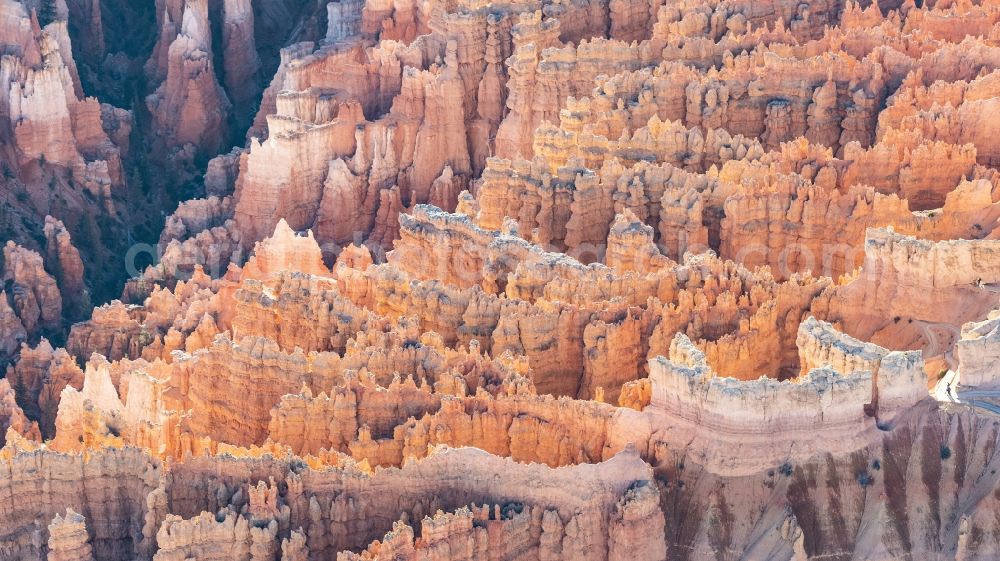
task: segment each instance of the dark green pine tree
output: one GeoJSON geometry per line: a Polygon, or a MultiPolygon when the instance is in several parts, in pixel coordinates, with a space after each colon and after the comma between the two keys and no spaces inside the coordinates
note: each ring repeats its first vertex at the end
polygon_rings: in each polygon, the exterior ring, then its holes
{"type": "Polygon", "coordinates": [[[55,0],[41,0],[37,12],[39,24],[43,27],[56,20],[58,15],[56,8],[55,0]]]}

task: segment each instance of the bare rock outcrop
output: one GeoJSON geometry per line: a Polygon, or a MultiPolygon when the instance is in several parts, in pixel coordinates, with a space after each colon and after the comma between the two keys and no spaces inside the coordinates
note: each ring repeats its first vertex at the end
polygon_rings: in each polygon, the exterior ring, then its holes
{"type": "MultiPolygon", "coordinates": [[[[0,528],[6,550],[13,556],[40,557],[48,541],[49,525],[57,515],[64,515],[69,508],[85,518],[94,559],[126,558],[135,555],[143,539],[141,531],[143,517],[146,511],[145,497],[158,486],[161,465],[138,449],[108,449],[94,450],[86,456],[62,454],[31,446],[26,442],[12,442],[8,439],[0,464],[0,494],[5,498],[0,528]]],[[[66,520],[54,528],[56,542],[80,552],[86,548],[81,539],[79,520],[70,514],[68,526],[66,520]]]]}
{"type": "Polygon", "coordinates": [[[6,437],[0,443],[6,442],[7,435],[16,434],[23,438],[34,440],[40,440],[41,438],[37,423],[30,421],[16,402],[16,394],[9,381],[5,379],[0,379],[0,428],[6,437]]]}
{"type": "Polygon", "coordinates": [[[57,514],[48,527],[49,536],[48,541],[48,559],[55,561],[94,561],[92,548],[88,542],[89,538],[85,524],[85,518],[68,507],[65,516],[57,514]]]}
{"type": "Polygon", "coordinates": [[[6,378],[17,391],[19,404],[30,417],[38,421],[42,435],[49,439],[55,435],[55,421],[59,400],[63,389],[69,386],[78,389],[82,388],[84,377],[83,372],[74,359],[62,348],[54,349],[48,341],[44,339],[33,349],[25,345],[21,348],[18,362],[7,370],[6,378]]]}
{"type": "MultiPolygon", "coordinates": [[[[678,335],[671,346],[670,357],[654,359],[650,366],[652,393],[650,408],[689,421],[694,432],[706,435],[699,448],[705,462],[734,470],[754,470],[754,462],[768,463],[766,459],[743,456],[741,460],[734,460],[730,448],[760,437],[770,440],[767,448],[786,452],[804,444],[792,435],[799,430],[825,435],[822,446],[824,450],[849,449],[868,431],[877,430],[876,422],[887,423],[927,396],[922,360],[918,352],[891,352],[873,345],[861,343],[833,330],[832,326],[811,318],[800,326],[798,343],[805,371],[797,380],[781,382],[766,378],[744,382],[717,376],[706,363],[704,354],[684,335],[678,335]],[[747,427],[760,431],[759,436],[750,437],[747,427]],[[786,435],[791,442],[778,442],[777,435],[786,435]]],[[[816,451],[797,450],[795,454],[808,454],[816,451]]]]}
{"type": "MultiPolygon", "coordinates": [[[[29,9],[32,3],[8,1],[0,14],[4,37],[0,41],[6,53],[3,63],[3,81],[0,91],[0,120],[5,139],[2,157],[6,177],[19,176],[30,178],[35,167],[57,166],[73,171],[69,187],[63,194],[96,211],[101,208],[82,199],[84,190],[94,198],[108,197],[123,184],[122,161],[128,149],[127,139],[131,128],[131,113],[99,102],[96,98],[84,97],[74,58],[66,18],[68,13],[65,2],[55,3],[54,20],[43,27],[29,9]]],[[[80,10],[94,13],[93,2],[87,7],[73,1],[73,14],[80,10]]],[[[55,180],[53,185],[63,192],[65,187],[55,180]]],[[[89,46],[101,50],[100,41],[89,46]]]]}
{"type": "Polygon", "coordinates": [[[860,273],[845,284],[829,288],[813,307],[818,316],[842,326],[851,335],[896,349],[922,348],[928,361],[950,353],[959,338],[962,325],[985,317],[996,306],[996,295],[992,287],[1000,281],[1000,271],[995,264],[993,254],[1000,250],[1000,243],[993,240],[954,240],[935,242],[902,235],[889,230],[868,230],[865,248],[865,259],[860,273]],[[931,302],[949,302],[947,306],[935,305],[931,302]]]}
{"type": "MultiPolygon", "coordinates": [[[[213,50],[207,0],[184,0],[178,25],[168,10],[164,16],[164,26],[176,25],[176,34],[166,49],[163,82],[156,91],[147,98],[146,103],[156,125],[156,131],[166,149],[172,150],[191,145],[198,156],[214,155],[223,148],[227,134],[227,118],[232,104],[217,80],[213,62],[213,50]]],[[[160,51],[164,50],[161,36],[160,51]]]]}
{"type": "Polygon", "coordinates": [[[959,363],[959,382],[964,386],[969,386],[979,388],[988,388],[996,386],[998,373],[996,366],[997,357],[1000,352],[1000,316],[993,310],[984,321],[970,323],[963,326],[961,339],[956,343],[956,352],[959,363]]]}
{"type": "Polygon", "coordinates": [[[116,300],[109,304],[95,309],[90,320],[76,324],[71,329],[65,346],[70,354],[86,361],[95,351],[112,360],[128,357],[138,357],[143,347],[152,342],[152,338],[143,330],[141,325],[130,314],[129,307],[116,300]]]}
{"type": "Polygon", "coordinates": [[[129,155],[130,115],[82,95],[97,66],[132,77],[142,61],[114,51],[123,40],[94,2],[0,1],[0,161],[9,167],[0,189],[15,240],[4,251],[0,317],[0,431],[0,557],[143,561],[470,560],[943,559],[991,559],[1000,555],[996,513],[1000,507],[1000,441],[994,420],[1000,283],[1000,183],[993,107],[1000,82],[1000,5],[990,1],[881,2],[711,0],[534,2],[158,0],[144,87],[148,111],[135,120],[144,153],[129,155]],[[90,279],[113,262],[94,258],[118,234],[130,244],[140,235],[157,259],[127,284],[121,298],[90,311],[78,296],[107,292],[90,279]],[[172,206],[159,237],[129,222],[172,206]],[[245,146],[228,147],[252,119],[245,146]]]}
{"type": "Polygon", "coordinates": [[[46,238],[46,260],[53,272],[61,292],[64,296],[63,302],[65,318],[71,320],[80,318],[89,313],[91,306],[89,291],[84,279],[84,266],[79,251],[73,244],[71,237],[62,222],[47,216],[44,231],[46,238]]]}
{"type": "Polygon", "coordinates": [[[45,269],[42,258],[39,254],[8,241],[3,249],[4,265],[4,288],[7,293],[8,303],[30,337],[35,337],[43,333],[50,333],[60,329],[62,322],[63,299],[56,281],[45,269]]]}

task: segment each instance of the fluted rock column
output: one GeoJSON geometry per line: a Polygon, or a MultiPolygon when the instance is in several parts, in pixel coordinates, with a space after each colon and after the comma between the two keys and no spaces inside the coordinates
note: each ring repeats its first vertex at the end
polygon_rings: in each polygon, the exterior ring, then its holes
{"type": "Polygon", "coordinates": [[[412,193],[411,199],[421,203],[428,201],[432,184],[442,173],[447,165],[455,175],[470,175],[472,171],[464,119],[462,84],[459,74],[455,42],[450,42],[447,47],[445,67],[439,76],[425,83],[424,120],[417,134],[413,167],[410,174],[412,193]]]}
{"type": "Polygon", "coordinates": [[[62,298],[55,280],[44,269],[42,258],[35,252],[21,247],[9,240],[3,251],[4,262],[5,266],[3,280],[10,284],[13,307],[29,336],[38,334],[42,330],[55,330],[62,324],[62,298]]]}
{"type": "Polygon", "coordinates": [[[45,221],[44,232],[46,239],[46,259],[57,280],[60,290],[66,295],[63,300],[64,310],[68,318],[72,320],[82,319],[84,315],[90,311],[90,301],[88,291],[84,281],[84,266],[78,250],[73,244],[69,233],[62,222],[50,216],[46,216],[45,221]]]}
{"type": "Polygon", "coordinates": [[[21,343],[27,339],[27,332],[22,322],[15,311],[8,302],[8,293],[4,290],[0,290],[0,363],[5,363],[16,351],[19,347],[21,343]]]}
{"type": "Polygon", "coordinates": [[[85,517],[68,508],[65,517],[57,514],[48,527],[49,534],[48,543],[48,561],[94,561],[94,556],[85,524],[85,517]]]}
{"type": "Polygon", "coordinates": [[[239,123],[249,123],[253,117],[254,103],[261,90],[257,77],[259,65],[254,34],[254,18],[251,0],[224,0],[222,29],[223,35],[224,86],[233,104],[236,118],[239,123]]]}
{"type": "Polygon", "coordinates": [[[205,156],[214,155],[223,148],[228,138],[228,116],[231,106],[229,99],[217,81],[212,59],[212,45],[207,0],[186,0],[179,33],[170,45],[167,55],[166,79],[155,92],[145,100],[155,122],[155,127],[166,149],[176,149],[191,145],[197,155],[205,156]]]}

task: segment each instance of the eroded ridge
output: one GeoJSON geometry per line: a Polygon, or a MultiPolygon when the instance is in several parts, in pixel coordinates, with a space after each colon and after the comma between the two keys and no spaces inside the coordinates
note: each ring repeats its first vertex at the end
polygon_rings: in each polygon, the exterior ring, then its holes
{"type": "Polygon", "coordinates": [[[59,561],[337,561],[990,559],[998,556],[1000,397],[1000,120],[1000,3],[971,0],[881,3],[615,0],[508,2],[158,0],[148,59],[109,50],[121,41],[112,0],[0,1],[0,164],[27,192],[7,205],[21,219],[4,241],[0,303],[0,466],[0,559],[59,561]],[[93,271],[118,246],[93,242],[135,213],[133,127],[148,158],[177,176],[198,196],[165,210],[152,264],[136,271],[118,298],[93,308],[90,295],[105,294],[93,271]],[[86,86],[110,96],[112,81],[94,85],[94,68],[119,69],[140,68],[145,94],[131,113],[83,94],[86,86]],[[191,187],[195,164],[206,171],[191,187]]]}

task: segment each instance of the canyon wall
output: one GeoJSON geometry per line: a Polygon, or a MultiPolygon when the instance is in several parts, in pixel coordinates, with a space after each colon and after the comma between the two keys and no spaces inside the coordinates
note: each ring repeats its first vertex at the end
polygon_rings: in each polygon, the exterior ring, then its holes
{"type": "Polygon", "coordinates": [[[0,0],[0,125],[2,276],[0,295],[0,557],[27,560],[416,560],[991,559],[1000,554],[995,531],[1000,462],[995,422],[1000,280],[1000,196],[994,111],[1000,69],[1000,5],[968,2],[537,1],[526,2],[157,0],[149,6],[112,0],[0,0]]]}

